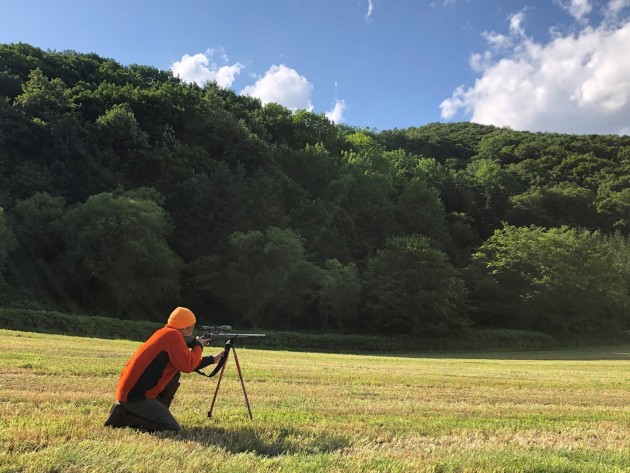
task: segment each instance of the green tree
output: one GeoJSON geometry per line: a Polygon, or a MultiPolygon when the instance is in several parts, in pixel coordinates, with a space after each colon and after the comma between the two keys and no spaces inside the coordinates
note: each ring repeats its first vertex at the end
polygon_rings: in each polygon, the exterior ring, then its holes
{"type": "Polygon", "coordinates": [[[304,263],[304,252],[300,236],[293,230],[270,227],[263,231],[257,230],[233,233],[229,238],[228,244],[223,254],[205,257],[195,262],[197,277],[194,281],[199,290],[208,290],[219,300],[229,307],[236,316],[255,327],[260,327],[266,315],[268,308],[282,297],[292,276],[304,263]]]}
{"type": "Polygon", "coordinates": [[[462,193],[457,187],[456,182],[455,171],[439,163],[435,158],[422,158],[416,161],[415,169],[413,171],[413,175],[420,175],[439,191],[440,199],[442,201],[447,212],[462,211],[466,209],[462,193]]]}
{"type": "Polygon", "coordinates": [[[65,200],[60,197],[54,197],[47,193],[38,192],[25,200],[18,200],[9,215],[11,225],[15,233],[18,244],[16,250],[12,253],[10,263],[13,269],[12,276],[13,283],[20,288],[20,293],[28,294],[39,302],[48,305],[55,301],[65,301],[65,293],[62,282],[64,275],[57,270],[63,248],[63,230],[61,219],[65,211],[65,200]]]}
{"type": "Polygon", "coordinates": [[[92,196],[84,203],[78,204],[68,210],[62,219],[66,247],[62,262],[67,284],[79,289],[81,305],[88,308],[131,318],[146,316],[161,303],[173,303],[179,292],[179,277],[181,262],[167,244],[167,237],[171,231],[171,222],[165,211],[153,200],[136,197],[137,193],[123,193],[103,193],[92,196]]]}
{"type": "Polygon", "coordinates": [[[483,318],[486,302],[494,306],[492,310],[496,312],[502,310],[506,326],[556,332],[584,332],[620,328],[627,324],[630,299],[627,283],[618,263],[619,257],[606,237],[597,232],[574,229],[567,227],[545,229],[538,227],[514,227],[506,225],[494,233],[473,256],[473,264],[477,273],[489,278],[496,292],[472,293],[471,298],[477,307],[475,316],[483,318]],[[496,299],[503,301],[503,308],[496,307],[496,299]]]}
{"type": "Polygon", "coordinates": [[[395,226],[395,206],[394,195],[396,191],[395,182],[395,170],[387,158],[385,150],[375,139],[365,132],[357,132],[347,136],[346,141],[352,145],[353,149],[341,154],[346,162],[345,170],[347,174],[331,183],[331,191],[335,194],[344,196],[340,204],[345,210],[353,223],[353,234],[348,236],[353,250],[354,259],[360,259],[372,254],[378,248],[382,248],[389,233],[395,226]]]}
{"type": "Polygon", "coordinates": [[[33,196],[17,202],[11,213],[11,223],[20,244],[31,260],[41,260],[54,261],[60,248],[60,236],[62,231],[61,218],[65,211],[65,200],[61,197],[56,197],[44,192],[37,192],[33,196]]]}
{"type": "Polygon", "coordinates": [[[317,114],[304,110],[300,110],[292,115],[293,127],[293,143],[290,145],[295,149],[304,149],[307,144],[313,146],[321,142],[331,152],[338,153],[343,147],[343,140],[340,135],[340,129],[323,114],[317,114]]]}
{"type": "Polygon", "coordinates": [[[569,226],[591,228],[597,228],[599,219],[594,205],[595,195],[591,190],[568,183],[544,188],[530,188],[526,192],[510,197],[510,203],[505,215],[507,221],[516,226],[524,226],[533,225],[551,227],[556,227],[564,225],[569,226]]]}
{"type": "MultiPolygon", "coordinates": [[[[129,104],[124,103],[114,105],[96,119],[95,123],[99,140],[100,158],[105,174],[110,176],[113,181],[122,184],[132,184],[139,185],[148,176],[154,179],[159,173],[160,165],[156,163],[163,154],[157,151],[148,154],[148,134],[142,130],[129,104]]],[[[152,180],[149,184],[155,184],[152,180]]]]}
{"type": "MultiPolygon", "coordinates": [[[[267,104],[260,109],[253,112],[253,117],[260,126],[261,130],[259,134],[263,133],[268,140],[281,144],[294,145],[295,141],[294,135],[295,129],[291,111],[285,107],[276,103],[271,102],[267,104]]],[[[299,149],[304,149],[301,145],[299,149]]]]}
{"type": "Polygon", "coordinates": [[[1,290],[5,283],[4,278],[4,273],[6,268],[6,264],[9,253],[15,248],[16,244],[15,237],[12,231],[2,208],[0,206],[0,288],[1,290]]]}
{"type": "Polygon", "coordinates": [[[621,232],[626,236],[630,235],[630,188],[626,188],[617,192],[610,192],[598,199],[597,206],[598,211],[609,223],[609,228],[621,232]]]}
{"type": "Polygon", "coordinates": [[[0,96],[13,98],[17,96],[21,93],[22,87],[21,89],[22,82],[20,78],[17,74],[12,74],[6,71],[0,71],[0,96]]]}
{"type": "Polygon", "coordinates": [[[337,328],[344,328],[355,323],[357,318],[362,289],[356,265],[352,263],[345,265],[333,259],[327,261],[321,276],[321,288],[318,295],[318,307],[323,327],[327,328],[332,324],[337,328]]]}
{"type": "Polygon", "coordinates": [[[443,334],[454,328],[461,327],[467,324],[466,307],[467,294],[466,289],[458,271],[451,265],[444,253],[432,247],[426,237],[419,236],[389,238],[385,248],[381,250],[369,261],[364,280],[366,302],[365,309],[369,323],[374,329],[403,333],[428,334],[443,334]]]}
{"type": "Polygon", "coordinates": [[[294,329],[312,329],[321,327],[317,315],[316,310],[323,272],[322,268],[302,258],[287,280],[282,291],[270,302],[265,315],[265,324],[270,327],[289,330],[294,329]]]}
{"type": "Polygon", "coordinates": [[[443,205],[438,192],[422,175],[406,181],[403,185],[395,207],[401,234],[420,234],[430,238],[435,246],[446,246],[448,242],[448,235],[446,217],[443,205]]]}
{"type": "Polygon", "coordinates": [[[229,236],[235,229],[233,205],[240,190],[244,186],[242,173],[232,173],[225,163],[213,162],[213,168],[207,173],[200,173],[182,181],[168,197],[167,209],[175,222],[173,237],[173,247],[186,262],[192,261],[202,256],[206,256],[215,252],[215,248],[229,236]]]}
{"type": "Polygon", "coordinates": [[[546,207],[546,190],[536,187],[531,187],[521,194],[511,196],[507,211],[505,217],[510,224],[517,226],[521,226],[536,225],[546,227],[554,226],[553,221],[546,207]]]}
{"type": "Polygon", "coordinates": [[[456,183],[459,191],[463,196],[464,207],[458,210],[464,212],[474,219],[476,231],[484,238],[490,236],[493,230],[501,225],[510,197],[521,192],[521,188],[515,177],[498,163],[490,159],[478,159],[469,163],[464,170],[460,171],[456,174],[456,183]]]}
{"type": "Polygon", "coordinates": [[[449,238],[448,241],[448,246],[446,251],[454,265],[459,268],[463,267],[469,264],[471,255],[474,249],[478,248],[481,242],[479,235],[474,231],[472,219],[467,214],[459,212],[450,212],[447,216],[449,238]]]}
{"type": "Polygon", "coordinates": [[[41,69],[38,68],[31,71],[28,81],[23,84],[22,89],[22,93],[14,100],[14,106],[31,118],[40,120],[46,123],[53,122],[59,119],[60,116],[71,111],[72,105],[68,97],[67,88],[61,79],[57,78],[50,80],[45,76],[41,69]]]}
{"type": "Polygon", "coordinates": [[[95,122],[100,134],[102,142],[104,148],[112,150],[116,156],[122,156],[125,151],[135,149],[142,148],[147,146],[147,134],[142,131],[129,104],[124,103],[122,104],[116,104],[106,111],[104,115],[98,117],[95,122]]]}
{"type": "MultiPolygon", "coordinates": [[[[624,236],[621,232],[616,232],[607,239],[611,246],[615,258],[614,267],[619,270],[625,283],[627,293],[630,294],[630,239],[628,236],[624,236]]],[[[630,316],[626,316],[626,329],[630,324],[630,316]]]]}
{"type": "Polygon", "coordinates": [[[501,167],[502,166],[491,159],[473,161],[467,166],[466,173],[468,180],[472,186],[480,195],[482,199],[479,203],[482,207],[495,209],[496,215],[502,215],[506,203],[509,197],[519,190],[519,185],[517,181],[511,173],[501,167]]]}

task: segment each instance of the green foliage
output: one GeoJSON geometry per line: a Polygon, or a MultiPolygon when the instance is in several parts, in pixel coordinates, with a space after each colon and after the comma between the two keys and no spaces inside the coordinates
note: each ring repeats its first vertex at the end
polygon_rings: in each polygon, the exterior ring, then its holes
{"type": "Polygon", "coordinates": [[[124,194],[103,193],[90,197],[85,203],[77,204],[68,210],[62,218],[65,253],[59,264],[64,269],[66,282],[76,289],[81,301],[85,306],[122,316],[137,318],[144,315],[161,303],[174,302],[179,290],[178,276],[181,266],[180,260],[167,245],[166,237],[170,231],[170,221],[164,210],[153,201],[124,194]]]}
{"type": "Polygon", "coordinates": [[[387,130],[379,133],[378,137],[385,145],[388,150],[403,149],[415,155],[435,158],[441,163],[449,162],[456,167],[466,163],[471,157],[475,155],[480,143],[486,135],[494,133],[497,128],[489,126],[484,126],[471,123],[451,123],[445,124],[434,123],[419,127],[412,127],[402,130],[387,130]]]}
{"type": "Polygon", "coordinates": [[[337,260],[332,259],[327,261],[321,277],[321,288],[318,296],[319,302],[319,310],[324,328],[328,328],[331,323],[338,328],[350,325],[356,325],[362,287],[360,282],[357,268],[355,264],[351,263],[345,266],[337,260]]]}
{"type": "Polygon", "coordinates": [[[457,270],[449,263],[446,255],[432,247],[426,238],[418,236],[388,238],[386,247],[378,252],[369,262],[365,277],[365,287],[367,300],[365,309],[368,315],[370,324],[377,330],[423,334],[443,334],[454,328],[466,325],[466,288],[457,270]]]}
{"type": "Polygon", "coordinates": [[[545,188],[530,188],[525,193],[511,196],[509,207],[506,213],[506,219],[516,226],[525,226],[534,225],[547,227],[567,225],[575,227],[598,228],[599,218],[594,204],[596,195],[588,189],[571,184],[563,184],[545,188]]]}
{"type": "Polygon", "coordinates": [[[7,223],[7,219],[1,206],[0,208],[0,292],[3,288],[4,284],[4,276],[5,267],[8,255],[14,248],[16,243],[15,238],[10,226],[7,223]]]}
{"type": "MultiPolygon", "coordinates": [[[[622,239],[630,234],[630,137],[519,132],[469,123],[431,124],[399,130],[376,131],[335,124],[323,115],[262,102],[210,83],[202,88],[175,78],[171,72],[140,65],[124,66],[111,59],[69,51],[45,51],[26,44],[0,45],[0,207],[5,209],[2,263],[8,291],[38,306],[115,314],[125,317],[150,317],[154,309],[183,302],[215,312],[227,312],[247,324],[283,328],[327,327],[347,331],[388,325],[388,329],[406,331],[421,318],[411,307],[416,296],[428,318],[413,330],[450,331],[465,321],[465,294],[456,268],[466,268],[474,252],[505,222],[510,227],[586,228],[603,237],[617,231],[622,239]],[[434,277],[444,282],[444,294],[437,289],[398,298],[401,281],[421,287],[434,277]],[[422,240],[428,249],[404,249],[391,242],[422,240]],[[403,256],[407,250],[431,276],[413,270],[403,256]]],[[[531,290],[528,278],[497,278],[478,262],[466,269],[466,284],[472,295],[469,305],[478,324],[498,326],[532,326],[517,295],[531,290]]],[[[600,297],[611,306],[580,327],[622,326],[618,314],[629,291],[600,274],[600,297]]],[[[572,290],[550,292],[562,302],[588,282],[577,278],[566,283],[572,290]]],[[[554,329],[574,330],[572,323],[553,324],[554,329]]],[[[540,310],[557,310],[552,304],[542,304],[540,310]]],[[[621,244],[611,253],[622,254],[621,244]]]]}
{"type": "MultiPolygon", "coordinates": [[[[575,334],[553,334],[522,330],[467,330],[454,332],[445,337],[424,337],[409,334],[395,335],[380,334],[376,335],[306,331],[265,331],[267,337],[246,339],[241,342],[246,347],[263,349],[337,353],[401,353],[410,352],[478,350],[536,350],[566,347],[630,343],[630,334],[615,332],[602,333],[597,337],[585,338],[575,334]]],[[[40,333],[52,333],[97,338],[145,341],[151,333],[164,325],[163,321],[156,322],[123,320],[109,317],[30,309],[0,308],[0,328],[40,333]]]]}
{"type": "Polygon", "coordinates": [[[198,173],[179,183],[169,197],[166,206],[173,218],[175,225],[171,246],[185,261],[189,262],[208,254],[214,247],[226,242],[229,234],[234,227],[233,220],[236,211],[235,207],[239,194],[239,190],[245,188],[244,177],[240,171],[232,172],[225,163],[214,163],[213,167],[205,173],[198,173]]]}
{"type": "Polygon", "coordinates": [[[343,140],[341,136],[340,129],[323,114],[317,114],[304,110],[300,110],[292,115],[294,140],[293,147],[297,149],[302,149],[307,145],[313,146],[320,143],[333,152],[339,152],[343,146],[343,140]]]}
{"type": "Polygon", "coordinates": [[[118,156],[125,150],[141,148],[147,145],[147,135],[142,131],[128,103],[123,104],[116,104],[103,115],[98,117],[96,121],[96,125],[98,129],[105,149],[110,149],[118,156]]]}
{"type": "Polygon", "coordinates": [[[40,259],[50,261],[54,260],[61,244],[62,230],[61,218],[65,211],[65,200],[61,197],[54,197],[46,193],[36,193],[29,198],[17,202],[12,211],[12,225],[20,245],[33,261],[40,259]]]}
{"type": "Polygon", "coordinates": [[[0,96],[7,97],[13,97],[18,96],[22,89],[22,82],[19,76],[15,74],[12,74],[6,71],[0,71],[0,96]]]}
{"type": "Polygon", "coordinates": [[[520,227],[504,226],[485,242],[473,256],[477,276],[486,277],[489,281],[484,294],[479,293],[480,285],[473,297],[477,299],[480,313],[484,311],[484,301],[502,302],[499,307],[494,307],[491,311],[502,313],[504,318],[501,322],[515,327],[554,332],[582,332],[618,329],[629,325],[628,311],[630,304],[628,289],[627,270],[622,269],[622,261],[627,261],[628,244],[613,246],[610,240],[599,233],[565,227],[548,229],[537,227],[520,227]]]}
{"type": "Polygon", "coordinates": [[[441,246],[448,242],[449,238],[445,210],[437,190],[422,175],[406,181],[399,193],[395,209],[400,228],[399,233],[405,235],[419,234],[428,237],[437,246],[441,246]]]}
{"type": "Polygon", "coordinates": [[[630,236],[630,188],[626,188],[618,192],[609,192],[606,196],[601,198],[597,204],[597,210],[609,223],[608,227],[621,232],[626,236],[630,236]]]}
{"type": "Polygon", "coordinates": [[[22,330],[32,332],[62,334],[95,338],[118,339],[141,341],[146,340],[151,333],[164,326],[164,322],[134,321],[101,316],[72,314],[54,311],[27,309],[0,308],[0,327],[13,330],[22,330]]]}
{"type": "Polygon", "coordinates": [[[39,119],[46,123],[55,121],[61,115],[70,111],[71,105],[67,97],[67,91],[66,86],[61,79],[57,78],[50,80],[44,75],[40,68],[31,71],[29,79],[22,87],[22,94],[17,97],[14,102],[14,106],[33,119],[39,119]]]}
{"type": "Polygon", "coordinates": [[[505,204],[506,197],[512,194],[518,187],[516,180],[509,172],[505,170],[498,164],[491,160],[477,160],[470,163],[466,170],[465,174],[472,186],[482,197],[482,201],[481,205],[486,208],[502,208],[505,204]]]}
{"type": "Polygon", "coordinates": [[[231,235],[224,254],[203,259],[197,263],[203,268],[197,281],[201,288],[211,291],[217,299],[222,300],[243,321],[255,327],[260,327],[265,317],[268,307],[286,291],[288,282],[293,274],[299,269],[304,260],[304,252],[300,236],[292,230],[270,227],[263,231],[236,232],[231,235]]]}

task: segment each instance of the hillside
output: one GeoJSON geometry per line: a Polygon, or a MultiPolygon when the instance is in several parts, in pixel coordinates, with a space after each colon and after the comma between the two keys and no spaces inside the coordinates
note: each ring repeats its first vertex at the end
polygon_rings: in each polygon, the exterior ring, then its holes
{"type": "Polygon", "coordinates": [[[203,88],[175,79],[170,72],[139,65],[124,66],[95,54],[43,51],[24,43],[0,46],[0,305],[107,315],[134,320],[162,320],[174,305],[187,304],[204,320],[283,330],[322,328],[330,331],[398,333],[438,337],[469,326],[537,330],[551,333],[612,331],[630,327],[630,137],[528,133],[468,123],[429,124],[412,128],[380,131],[333,124],[325,116],[260,102],[209,83],[203,88]]]}

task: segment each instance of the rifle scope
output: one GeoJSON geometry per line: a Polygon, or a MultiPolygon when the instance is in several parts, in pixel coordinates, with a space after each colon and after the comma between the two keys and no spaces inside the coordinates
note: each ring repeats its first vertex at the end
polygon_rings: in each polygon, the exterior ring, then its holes
{"type": "Polygon", "coordinates": [[[202,331],[218,334],[219,333],[226,332],[230,332],[233,328],[229,325],[223,325],[219,326],[215,325],[202,325],[197,328],[202,331]]]}

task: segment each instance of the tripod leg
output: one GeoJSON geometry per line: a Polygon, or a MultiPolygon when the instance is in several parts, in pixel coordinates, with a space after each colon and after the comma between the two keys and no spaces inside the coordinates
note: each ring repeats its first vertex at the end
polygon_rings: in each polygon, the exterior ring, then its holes
{"type": "Polygon", "coordinates": [[[214,407],[218,392],[221,381],[227,364],[227,357],[220,372],[212,402],[210,409],[207,414],[207,415],[210,419],[212,417],[213,407],[214,407]]]}
{"type": "Polygon", "coordinates": [[[237,351],[233,348],[232,350],[234,354],[234,358],[236,363],[238,373],[242,387],[247,407],[250,418],[251,419],[253,420],[253,418],[250,406],[247,395],[243,378],[240,366],[236,352],[237,351]]]}

